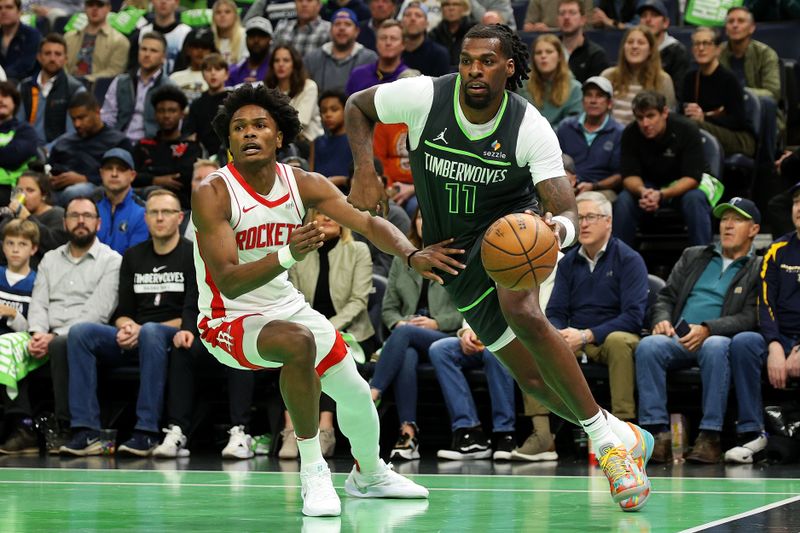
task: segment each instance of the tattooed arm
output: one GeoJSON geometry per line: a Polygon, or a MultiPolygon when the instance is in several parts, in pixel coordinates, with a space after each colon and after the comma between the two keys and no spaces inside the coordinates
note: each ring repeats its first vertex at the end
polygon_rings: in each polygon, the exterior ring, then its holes
{"type": "Polygon", "coordinates": [[[354,164],[354,171],[348,201],[354,207],[362,211],[368,211],[372,214],[381,213],[385,216],[388,212],[388,198],[381,179],[377,175],[374,165],[373,142],[373,132],[375,123],[379,121],[375,103],[375,93],[378,87],[375,86],[352,95],[348,100],[345,107],[345,128],[353,156],[354,164]]]}
{"type": "Polygon", "coordinates": [[[553,226],[559,238],[559,243],[563,242],[567,234],[566,228],[558,221],[552,221],[552,216],[559,215],[567,218],[572,221],[575,229],[578,230],[579,226],[575,195],[567,177],[560,177],[542,180],[536,184],[536,191],[542,203],[542,208],[545,220],[549,225],[553,226]]]}

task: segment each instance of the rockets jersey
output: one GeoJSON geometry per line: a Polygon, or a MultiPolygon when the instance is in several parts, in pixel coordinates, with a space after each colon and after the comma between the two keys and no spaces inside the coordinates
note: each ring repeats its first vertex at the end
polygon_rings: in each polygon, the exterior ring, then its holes
{"type": "MultiPolygon", "coordinates": [[[[276,164],[276,178],[272,190],[265,196],[255,192],[231,163],[210,174],[223,180],[229,192],[231,215],[229,222],[235,235],[239,264],[257,261],[287,244],[292,231],[301,226],[305,212],[291,166],[276,164]]],[[[195,238],[194,253],[198,290],[199,323],[243,315],[295,312],[306,304],[301,293],[290,284],[287,272],[283,272],[267,283],[234,299],[227,298],[218,290],[204,262],[201,251],[195,238]]]]}

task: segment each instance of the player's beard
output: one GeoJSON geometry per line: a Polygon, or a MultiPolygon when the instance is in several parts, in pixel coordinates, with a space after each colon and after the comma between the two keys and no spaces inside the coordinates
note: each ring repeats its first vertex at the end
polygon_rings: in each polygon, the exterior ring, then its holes
{"type": "Polygon", "coordinates": [[[480,110],[488,107],[492,99],[489,94],[484,98],[474,98],[465,91],[464,94],[464,100],[466,105],[471,108],[480,110]]]}

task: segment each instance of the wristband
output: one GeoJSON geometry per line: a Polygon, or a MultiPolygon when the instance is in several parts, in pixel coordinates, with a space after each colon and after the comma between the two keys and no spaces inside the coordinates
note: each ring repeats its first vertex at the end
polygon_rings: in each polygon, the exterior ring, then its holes
{"type": "Polygon", "coordinates": [[[566,231],[566,235],[561,243],[561,249],[571,246],[574,242],[576,234],[575,227],[573,223],[569,218],[559,215],[552,217],[552,221],[559,221],[566,231]]]}
{"type": "Polygon", "coordinates": [[[293,266],[297,261],[292,254],[289,245],[285,245],[278,250],[277,254],[279,263],[283,268],[287,270],[293,266]]]}
{"type": "Polygon", "coordinates": [[[406,259],[408,268],[412,268],[410,263],[411,259],[413,256],[421,251],[420,249],[416,249],[408,255],[406,259]]]}

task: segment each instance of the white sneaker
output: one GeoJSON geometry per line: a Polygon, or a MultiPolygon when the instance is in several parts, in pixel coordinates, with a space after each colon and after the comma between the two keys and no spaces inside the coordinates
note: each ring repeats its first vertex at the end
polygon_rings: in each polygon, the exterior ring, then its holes
{"type": "Polygon", "coordinates": [[[187,438],[182,432],[181,428],[177,425],[171,424],[169,427],[162,430],[166,435],[162,443],[155,448],[152,453],[154,457],[163,458],[175,458],[188,457],[191,452],[186,448],[187,438]]]}
{"type": "Polygon", "coordinates": [[[333,487],[330,470],[326,462],[320,462],[302,468],[300,473],[301,483],[301,495],[303,499],[303,514],[307,516],[339,516],[341,512],[341,502],[333,487]]]}
{"type": "Polygon", "coordinates": [[[427,498],[429,494],[427,489],[393,471],[391,464],[388,465],[379,459],[379,467],[377,472],[370,474],[362,474],[355,465],[345,483],[345,490],[348,495],[360,498],[427,498]]]}
{"type": "Polygon", "coordinates": [[[754,455],[759,452],[763,451],[766,447],[768,441],[766,433],[762,432],[758,437],[740,446],[737,446],[726,451],[724,457],[725,462],[729,462],[743,464],[752,464],[754,455]]]}
{"type": "Polygon", "coordinates": [[[230,437],[228,443],[222,451],[222,457],[228,459],[248,459],[254,457],[253,444],[253,438],[248,434],[244,432],[244,426],[241,425],[232,427],[229,431],[230,437]]]}

